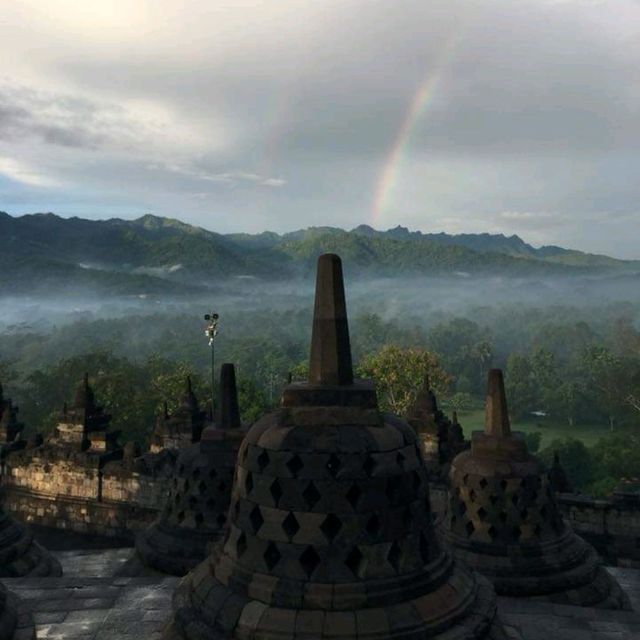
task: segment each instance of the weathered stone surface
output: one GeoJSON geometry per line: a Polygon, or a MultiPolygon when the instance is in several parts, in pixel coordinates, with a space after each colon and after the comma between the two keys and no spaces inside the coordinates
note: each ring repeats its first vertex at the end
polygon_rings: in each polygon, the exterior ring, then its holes
{"type": "Polygon", "coordinates": [[[505,636],[495,614],[495,594],[487,581],[456,565],[437,543],[432,526],[427,475],[414,431],[404,420],[377,412],[374,387],[367,381],[352,381],[345,306],[340,264],[338,256],[323,256],[319,261],[310,383],[292,385],[285,390],[283,408],[262,418],[251,428],[240,449],[231,499],[228,532],[209,557],[182,580],[174,598],[174,618],[164,637],[197,640],[213,638],[290,639],[300,637],[318,637],[410,640],[429,637],[453,640],[505,636]]]}
{"type": "Polygon", "coordinates": [[[244,433],[240,425],[234,366],[228,363],[222,365],[220,380],[220,399],[218,403],[218,421],[203,431],[200,441],[182,450],[178,458],[163,511],[154,523],[138,535],[136,543],[139,558],[145,565],[157,570],[176,575],[183,575],[207,557],[210,545],[222,535],[226,522],[237,455],[244,433]]]}
{"type": "Polygon", "coordinates": [[[489,375],[486,430],[473,433],[471,451],[459,454],[451,464],[449,497],[446,510],[439,522],[439,529],[444,541],[451,546],[456,557],[491,580],[500,595],[536,598],[558,603],[609,608],[624,608],[629,605],[619,586],[604,569],[595,551],[566,525],[558,510],[548,475],[537,459],[529,454],[521,433],[511,433],[501,372],[493,370],[489,375]]]}

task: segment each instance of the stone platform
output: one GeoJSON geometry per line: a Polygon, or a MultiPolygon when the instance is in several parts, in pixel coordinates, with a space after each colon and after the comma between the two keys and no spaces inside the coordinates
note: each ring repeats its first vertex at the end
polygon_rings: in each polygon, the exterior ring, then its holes
{"type": "MultiPolygon", "coordinates": [[[[25,578],[3,579],[4,583],[30,606],[34,615],[38,639],[52,640],[158,640],[171,611],[171,597],[180,578],[156,576],[126,578],[117,576],[123,565],[129,562],[134,553],[132,548],[92,549],[59,551],[55,554],[63,566],[66,576],[61,578],[25,578]]],[[[640,640],[640,570],[609,568],[629,597],[636,611],[630,612],[557,605],[523,599],[498,598],[499,612],[514,640],[640,640]]]]}

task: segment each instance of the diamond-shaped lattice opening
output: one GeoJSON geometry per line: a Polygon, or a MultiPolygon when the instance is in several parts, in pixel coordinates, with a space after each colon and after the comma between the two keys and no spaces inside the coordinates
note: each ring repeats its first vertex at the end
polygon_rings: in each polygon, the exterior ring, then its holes
{"type": "Polygon", "coordinates": [[[363,569],[363,556],[358,547],[354,547],[349,553],[345,559],[345,563],[346,565],[356,577],[360,577],[363,569]]]}
{"type": "Polygon", "coordinates": [[[198,485],[198,490],[200,494],[202,494],[206,493],[206,491],[207,487],[205,482],[203,481],[201,481],[198,485]]]}
{"type": "Polygon", "coordinates": [[[312,546],[308,546],[305,550],[301,555],[299,559],[300,565],[307,575],[310,578],[313,573],[322,560],[312,546]]]}
{"type": "Polygon", "coordinates": [[[492,541],[496,539],[498,535],[498,532],[496,528],[492,525],[493,526],[490,526],[488,530],[488,534],[492,540],[492,541]]]}
{"type": "Polygon", "coordinates": [[[387,554],[387,560],[398,574],[400,568],[400,564],[402,553],[401,547],[396,540],[391,545],[391,546],[387,554]]]}
{"type": "Polygon", "coordinates": [[[526,519],[528,515],[528,509],[525,508],[520,511],[520,515],[522,519],[526,519]]]}
{"type": "Polygon", "coordinates": [[[398,452],[397,456],[396,457],[396,461],[397,465],[403,468],[406,458],[403,454],[402,452],[398,452]]]}
{"type": "Polygon", "coordinates": [[[410,507],[408,505],[404,510],[402,520],[403,518],[403,524],[406,530],[407,529],[411,526],[411,525],[413,521],[413,515],[410,507]]]}
{"type": "Polygon", "coordinates": [[[518,499],[518,494],[514,494],[511,499],[512,503],[514,506],[517,505],[519,498],[518,499]]]}
{"type": "Polygon", "coordinates": [[[542,527],[538,524],[537,524],[534,529],[534,531],[535,535],[539,537],[542,533],[542,527]]]}
{"type": "Polygon", "coordinates": [[[281,525],[283,530],[290,540],[292,539],[299,530],[300,526],[297,520],[292,512],[288,512],[290,513],[286,516],[281,525]]]}
{"type": "Polygon", "coordinates": [[[546,505],[543,505],[540,509],[540,514],[543,519],[546,519],[548,515],[548,510],[546,505]]]}
{"type": "Polygon", "coordinates": [[[196,513],[195,516],[195,522],[197,527],[201,527],[204,521],[204,517],[202,513],[196,513]]]}
{"type": "Polygon", "coordinates": [[[487,487],[488,483],[488,481],[484,478],[482,478],[479,483],[479,486],[483,489],[485,489],[487,487]]]}
{"type": "Polygon", "coordinates": [[[469,475],[467,474],[465,474],[462,479],[462,483],[465,485],[467,485],[469,477],[469,475]]]}
{"type": "Polygon", "coordinates": [[[302,496],[309,510],[311,510],[317,503],[320,500],[321,496],[313,482],[309,482],[309,483],[303,492],[302,496]]]}
{"type": "Polygon", "coordinates": [[[215,508],[215,499],[211,498],[210,498],[206,501],[206,505],[207,509],[212,510],[215,508]]]}
{"type": "Polygon", "coordinates": [[[416,491],[420,488],[421,484],[421,480],[420,475],[417,471],[414,470],[411,474],[411,481],[413,490],[416,491]]]}
{"type": "Polygon", "coordinates": [[[272,541],[267,547],[263,555],[267,568],[271,571],[275,567],[282,557],[276,545],[272,541]]]}
{"type": "Polygon", "coordinates": [[[508,517],[507,512],[503,511],[501,511],[498,516],[500,520],[503,524],[507,522],[508,517]]]}
{"type": "Polygon", "coordinates": [[[173,480],[173,486],[176,487],[178,486],[178,480],[179,479],[175,478],[173,480]]]}
{"type": "Polygon", "coordinates": [[[356,509],[359,500],[362,494],[362,492],[358,484],[354,483],[346,493],[346,498],[354,509],[356,509]]]}
{"type": "Polygon", "coordinates": [[[507,480],[503,479],[500,483],[500,488],[503,490],[501,491],[506,491],[508,484],[507,480]]]}
{"type": "Polygon", "coordinates": [[[236,549],[237,557],[240,558],[245,552],[247,548],[247,541],[246,536],[243,531],[240,535],[236,543],[236,549]]]}
{"type": "Polygon", "coordinates": [[[190,496],[189,501],[189,505],[192,509],[197,503],[197,498],[194,496],[190,496]]]}
{"type": "Polygon", "coordinates": [[[194,480],[198,480],[200,476],[200,472],[201,473],[199,468],[197,468],[193,471],[192,475],[192,479],[194,480]]]}
{"type": "Polygon", "coordinates": [[[219,492],[223,492],[226,490],[227,486],[226,482],[223,480],[221,480],[218,485],[218,487],[217,487],[219,492]]]}
{"type": "Polygon", "coordinates": [[[326,464],[326,467],[329,472],[331,476],[335,478],[341,466],[341,462],[339,458],[336,454],[332,454],[326,464]]]}
{"type": "Polygon", "coordinates": [[[462,501],[460,501],[459,504],[459,511],[460,515],[464,515],[466,513],[467,509],[466,504],[462,501]]]}
{"type": "Polygon", "coordinates": [[[519,540],[522,532],[521,531],[520,527],[513,527],[512,532],[512,536],[517,540],[519,540]]]}
{"type": "Polygon", "coordinates": [[[452,528],[454,526],[457,521],[457,517],[454,515],[453,514],[450,518],[450,524],[452,528]]]}
{"type": "Polygon", "coordinates": [[[475,502],[476,494],[474,490],[472,489],[469,494],[469,498],[471,502],[475,502]]]}
{"type": "Polygon", "coordinates": [[[214,478],[217,476],[217,472],[215,468],[211,468],[209,472],[209,478],[213,479],[214,478]]]}
{"type": "Polygon", "coordinates": [[[253,476],[251,472],[248,472],[248,473],[245,480],[245,489],[247,496],[252,490],[254,485],[253,484],[253,476]]]}
{"type": "Polygon", "coordinates": [[[261,512],[260,508],[256,505],[252,510],[250,514],[249,513],[249,518],[254,534],[257,534],[264,522],[264,519],[261,512]]]}
{"type": "Polygon", "coordinates": [[[494,507],[497,502],[498,502],[498,497],[493,494],[492,493],[489,497],[489,500],[494,507]]]}
{"type": "Polygon", "coordinates": [[[185,492],[188,492],[190,487],[190,483],[188,479],[184,481],[184,488],[185,492]]]}
{"type": "Polygon", "coordinates": [[[483,521],[485,520],[488,514],[486,510],[482,507],[479,508],[477,512],[479,518],[483,521]]]}
{"type": "Polygon", "coordinates": [[[373,457],[370,454],[366,459],[363,465],[363,469],[368,476],[372,476],[375,470],[377,463],[373,457]]]}
{"type": "Polygon", "coordinates": [[[296,477],[304,465],[300,457],[296,454],[285,464],[293,476],[296,477]]]}
{"type": "Polygon", "coordinates": [[[475,531],[475,526],[474,526],[472,521],[470,521],[466,524],[465,528],[469,536],[473,534],[475,531]]]}
{"type": "Polygon", "coordinates": [[[239,500],[237,500],[234,505],[234,519],[237,521],[238,518],[240,513],[241,505],[241,504],[239,500]]]}
{"type": "Polygon", "coordinates": [[[334,514],[329,514],[320,526],[320,528],[325,536],[329,542],[332,542],[338,534],[342,527],[342,523],[340,519],[334,514]]]}
{"type": "Polygon", "coordinates": [[[373,513],[369,519],[366,524],[366,529],[369,534],[373,536],[377,535],[380,531],[381,526],[380,524],[380,520],[377,514],[373,513]]]}
{"type": "Polygon", "coordinates": [[[242,455],[242,459],[243,463],[246,462],[247,458],[248,458],[249,448],[248,446],[245,446],[242,455]]]}
{"type": "Polygon", "coordinates": [[[263,472],[270,462],[268,454],[264,449],[257,458],[256,461],[260,470],[260,472],[263,472]]]}
{"type": "Polygon", "coordinates": [[[184,511],[180,511],[177,515],[177,519],[179,523],[183,522],[185,518],[185,514],[184,511]]]}
{"type": "Polygon", "coordinates": [[[219,514],[216,519],[216,522],[220,527],[224,525],[226,521],[226,516],[223,514],[219,514]]]}
{"type": "Polygon", "coordinates": [[[271,485],[270,492],[276,506],[277,506],[283,494],[282,488],[277,478],[271,485]]]}
{"type": "Polygon", "coordinates": [[[180,475],[183,475],[185,470],[185,468],[184,464],[181,464],[178,471],[180,475]]]}

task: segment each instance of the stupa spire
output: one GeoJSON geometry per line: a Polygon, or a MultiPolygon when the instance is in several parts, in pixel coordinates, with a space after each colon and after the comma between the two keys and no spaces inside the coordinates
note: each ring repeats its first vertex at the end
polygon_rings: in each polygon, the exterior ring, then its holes
{"type": "Polygon", "coordinates": [[[219,388],[218,419],[217,427],[222,430],[239,429],[241,425],[236,385],[235,368],[232,363],[225,363],[221,365],[219,388]]]}
{"type": "Polygon", "coordinates": [[[511,436],[511,428],[509,419],[503,375],[501,369],[493,369],[489,371],[485,413],[485,434],[500,438],[506,438],[511,436]]]}
{"type": "Polygon", "coordinates": [[[310,357],[310,362],[308,382],[313,385],[351,385],[353,381],[353,373],[341,258],[334,254],[323,254],[318,258],[315,300],[310,357]]]}

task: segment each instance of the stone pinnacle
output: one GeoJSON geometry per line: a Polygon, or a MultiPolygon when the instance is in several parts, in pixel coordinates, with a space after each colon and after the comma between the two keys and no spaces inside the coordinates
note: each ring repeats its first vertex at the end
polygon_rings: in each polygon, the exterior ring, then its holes
{"type": "Polygon", "coordinates": [[[221,367],[219,388],[218,421],[217,427],[222,430],[239,429],[241,425],[240,418],[236,385],[235,370],[234,365],[230,363],[224,363],[221,367]]]}
{"type": "Polygon", "coordinates": [[[318,258],[315,301],[308,382],[313,385],[351,385],[353,381],[353,374],[341,259],[336,254],[323,254],[318,258]]]}
{"type": "Polygon", "coordinates": [[[506,399],[503,375],[501,369],[493,369],[489,371],[486,405],[485,426],[485,433],[496,437],[503,438],[511,436],[511,430],[506,399]]]}

